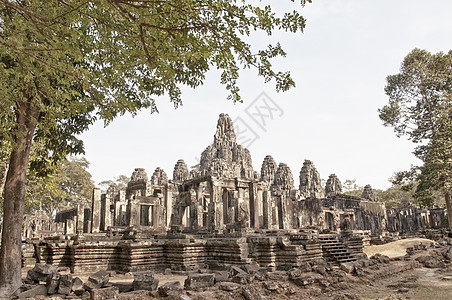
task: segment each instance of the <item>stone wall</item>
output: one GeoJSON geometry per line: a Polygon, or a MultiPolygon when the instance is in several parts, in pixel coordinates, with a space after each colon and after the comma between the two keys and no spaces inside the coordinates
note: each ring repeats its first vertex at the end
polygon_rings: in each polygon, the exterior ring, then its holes
{"type": "Polygon", "coordinates": [[[301,234],[293,235],[272,233],[268,235],[258,235],[230,236],[203,238],[199,236],[179,236],[182,238],[174,238],[170,237],[137,241],[121,239],[113,239],[96,235],[87,235],[83,239],[75,240],[46,239],[38,245],[39,260],[60,267],[68,267],[73,272],[91,272],[102,269],[126,272],[154,269],[162,271],[168,267],[175,271],[193,271],[204,268],[217,269],[225,269],[229,265],[241,265],[253,263],[274,270],[287,270],[304,262],[322,257],[322,251],[319,241],[312,235],[301,234]]]}

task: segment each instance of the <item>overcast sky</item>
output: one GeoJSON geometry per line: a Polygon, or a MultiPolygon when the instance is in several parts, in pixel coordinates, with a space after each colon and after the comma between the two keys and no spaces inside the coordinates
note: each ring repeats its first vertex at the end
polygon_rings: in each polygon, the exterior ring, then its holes
{"type": "MultiPolygon", "coordinates": [[[[300,169],[305,159],[312,160],[324,179],[334,172],[343,183],[347,179],[356,179],[359,185],[369,184],[381,189],[391,186],[388,180],[395,171],[407,169],[418,161],[412,156],[413,144],[403,138],[396,138],[392,128],[385,128],[378,116],[378,109],[387,103],[387,97],[384,93],[385,77],[397,73],[403,58],[415,47],[434,52],[452,50],[452,1],[427,1],[315,0],[300,11],[308,19],[304,34],[275,33],[270,39],[263,35],[254,35],[252,40],[256,47],[279,41],[287,53],[287,58],[275,60],[274,67],[283,71],[290,70],[297,86],[288,92],[275,93],[274,83],[264,83],[255,70],[247,70],[241,73],[240,86],[244,104],[234,104],[226,100],[227,92],[219,83],[219,74],[214,71],[208,73],[206,83],[195,90],[183,88],[183,106],[175,110],[166,97],[159,98],[157,102],[160,113],[154,114],[144,111],[134,118],[127,116],[116,119],[107,129],[99,122],[81,137],[85,143],[86,157],[91,163],[89,170],[96,183],[123,175],[130,176],[135,168],[144,167],[150,177],[157,166],[163,168],[171,179],[174,166],[178,159],[184,159],[189,167],[197,164],[201,153],[213,140],[219,113],[228,113],[238,126],[240,142],[250,150],[255,170],[259,172],[264,157],[270,153],[278,163],[287,163],[291,169],[298,188],[300,169]]],[[[291,1],[267,1],[278,11],[291,7],[291,1]]]]}

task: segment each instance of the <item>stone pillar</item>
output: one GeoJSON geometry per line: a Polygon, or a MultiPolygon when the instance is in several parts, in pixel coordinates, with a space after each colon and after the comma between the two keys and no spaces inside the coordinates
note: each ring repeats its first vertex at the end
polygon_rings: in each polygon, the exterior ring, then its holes
{"type": "Polygon", "coordinates": [[[264,190],[262,194],[262,199],[263,213],[262,211],[263,217],[263,224],[262,228],[267,229],[272,228],[270,227],[271,221],[271,201],[270,203],[271,196],[270,191],[266,190],[264,190]]]}
{"type": "Polygon", "coordinates": [[[96,188],[94,189],[93,190],[92,207],[91,214],[91,233],[95,233],[100,231],[100,197],[101,199],[100,189],[96,188]]]}
{"type": "Polygon", "coordinates": [[[106,196],[105,211],[105,226],[104,230],[107,230],[109,226],[110,227],[114,225],[113,223],[114,217],[114,199],[111,194],[107,194],[106,196]],[[112,210],[112,203],[113,205],[113,213],[112,210]]]}
{"type": "Polygon", "coordinates": [[[140,224],[140,214],[141,206],[137,203],[136,203],[132,200],[129,201],[130,209],[130,218],[129,225],[132,226],[139,226],[140,224]]]}
{"type": "Polygon", "coordinates": [[[92,214],[91,216],[91,211],[89,208],[85,208],[84,210],[83,208],[83,233],[89,233],[91,229],[91,220],[92,214]]]}
{"type": "Polygon", "coordinates": [[[216,229],[217,231],[221,231],[225,228],[223,216],[223,202],[221,201],[214,203],[215,211],[215,223],[216,229]]]}
{"type": "Polygon", "coordinates": [[[166,211],[165,222],[164,227],[168,229],[171,225],[171,216],[173,212],[173,205],[172,201],[173,197],[172,189],[172,185],[168,185],[166,189],[165,198],[165,213],[166,211]]]}
{"type": "Polygon", "coordinates": [[[78,234],[80,234],[84,232],[84,207],[80,204],[79,203],[76,207],[77,211],[76,222],[76,227],[75,232],[78,234]]]}
{"type": "Polygon", "coordinates": [[[101,194],[100,207],[100,221],[99,230],[102,231],[106,230],[106,214],[107,210],[106,208],[107,204],[106,201],[107,195],[105,194],[101,194]]]}

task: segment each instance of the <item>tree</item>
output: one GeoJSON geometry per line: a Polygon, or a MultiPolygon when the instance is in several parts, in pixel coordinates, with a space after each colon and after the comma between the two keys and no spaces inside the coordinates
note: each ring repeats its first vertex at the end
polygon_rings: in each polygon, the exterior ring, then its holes
{"type": "Polygon", "coordinates": [[[128,177],[125,175],[119,175],[119,176],[114,178],[114,180],[106,180],[99,183],[99,187],[100,186],[105,190],[107,190],[110,186],[114,185],[115,186],[120,190],[125,190],[130,180],[130,177],[128,177]]]}
{"type": "Polygon", "coordinates": [[[55,171],[43,177],[38,176],[33,172],[28,174],[26,200],[26,210],[33,210],[41,208],[48,212],[64,209],[79,204],[88,204],[92,196],[92,191],[95,186],[91,179],[91,175],[87,170],[89,163],[85,158],[70,157],[58,163],[55,171]]]}
{"type": "Polygon", "coordinates": [[[445,54],[441,52],[432,54],[425,50],[415,49],[403,59],[400,74],[388,76],[385,91],[389,98],[389,103],[379,110],[379,115],[385,126],[391,126],[399,137],[404,135],[417,144],[414,154],[423,162],[423,166],[413,167],[408,171],[397,173],[394,183],[416,180],[417,184],[414,195],[418,202],[425,205],[433,204],[434,192],[440,192],[444,197],[448,214],[449,226],[452,230],[452,208],[451,204],[452,184],[452,50],[445,54]]]}
{"type": "Polygon", "coordinates": [[[358,185],[356,182],[356,180],[354,179],[352,180],[348,179],[344,181],[343,188],[344,194],[357,197],[361,197],[363,191],[363,187],[358,185]]]}
{"type": "MultiPolygon", "coordinates": [[[[180,85],[196,87],[203,83],[207,71],[213,66],[222,71],[220,82],[226,86],[233,101],[241,101],[237,84],[240,67],[255,68],[266,82],[275,79],[278,92],[286,90],[295,85],[289,73],[273,71],[271,58],[285,55],[280,45],[269,45],[266,49],[254,51],[245,41],[252,31],[262,31],[270,35],[275,29],[295,32],[302,31],[305,25],[303,17],[296,11],[279,16],[273,13],[270,6],[260,7],[249,4],[245,1],[205,0],[173,0],[151,1],[119,0],[80,1],[72,0],[0,0],[0,111],[2,122],[0,132],[1,138],[11,144],[8,170],[4,187],[4,225],[9,230],[3,230],[0,254],[0,297],[9,297],[21,284],[20,269],[21,253],[21,224],[24,208],[26,175],[33,143],[44,145],[30,167],[38,172],[45,172],[48,166],[65,157],[69,153],[83,153],[83,143],[76,137],[96,120],[102,119],[106,126],[116,117],[128,112],[134,115],[141,109],[149,108],[151,112],[157,111],[153,97],[167,94],[176,107],[181,103],[180,85]]],[[[310,0],[300,0],[303,5],[310,0]]]]}
{"type": "Polygon", "coordinates": [[[413,192],[414,194],[413,188],[410,189],[406,186],[397,185],[393,185],[385,190],[377,190],[379,189],[374,190],[377,200],[385,203],[387,209],[394,208],[398,206],[402,203],[407,203],[413,201],[413,192]]]}

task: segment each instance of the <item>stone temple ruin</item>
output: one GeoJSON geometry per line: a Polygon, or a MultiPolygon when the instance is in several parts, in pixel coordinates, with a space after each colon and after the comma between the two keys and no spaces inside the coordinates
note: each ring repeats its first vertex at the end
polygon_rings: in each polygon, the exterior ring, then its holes
{"type": "Polygon", "coordinates": [[[330,175],[324,188],[313,162],[305,160],[301,168],[297,188],[291,169],[284,163],[278,163],[270,156],[265,157],[259,174],[253,170],[250,152],[237,143],[232,121],[227,114],[220,114],[213,143],[202,152],[199,169],[190,171],[183,160],[176,161],[171,180],[164,170],[157,168],[149,179],[145,169],[135,168],[125,192],[112,185],[103,195],[98,188],[93,191],[92,206],[86,207],[80,206],[58,213],[51,225],[38,225],[48,229],[52,226],[53,234],[37,234],[28,229],[32,221],[27,219],[24,236],[29,242],[24,249],[24,263],[37,261],[70,268],[72,272],[93,271],[103,269],[125,272],[151,269],[156,270],[190,271],[205,268],[214,270],[223,269],[229,265],[255,264],[273,270],[287,270],[308,261],[321,258],[334,262],[354,261],[361,256],[363,246],[371,241],[394,235],[433,228],[440,228],[444,215],[444,209],[421,209],[411,206],[387,211],[384,203],[378,202],[370,186],[366,186],[361,197],[343,195],[341,182],[334,173],[330,175]],[[26,251],[27,247],[34,247],[34,251],[26,251]]]}

